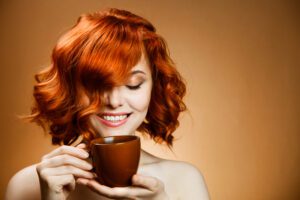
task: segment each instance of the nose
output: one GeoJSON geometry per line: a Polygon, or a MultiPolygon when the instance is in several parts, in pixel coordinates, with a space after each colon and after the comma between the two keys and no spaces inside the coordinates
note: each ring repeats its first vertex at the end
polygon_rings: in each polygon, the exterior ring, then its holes
{"type": "Polygon", "coordinates": [[[108,106],[112,108],[116,108],[122,106],[124,102],[124,99],[121,93],[121,88],[117,87],[114,88],[110,91],[104,93],[104,97],[106,102],[106,106],[108,106]]]}

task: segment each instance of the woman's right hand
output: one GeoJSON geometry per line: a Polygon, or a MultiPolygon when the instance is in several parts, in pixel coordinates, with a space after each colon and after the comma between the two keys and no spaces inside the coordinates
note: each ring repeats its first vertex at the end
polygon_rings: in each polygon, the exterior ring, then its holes
{"type": "Polygon", "coordinates": [[[82,143],[75,147],[71,146],[62,146],[54,150],[47,155],[43,156],[42,160],[36,167],[37,172],[39,177],[40,183],[41,194],[42,200],[65,200],[68,196],[75,188],[77,178],[84,178],[91,179],[95,177],[91,171],[92,166],[87,160],[89,154],[85,151],[86,145],[82,143]]]}

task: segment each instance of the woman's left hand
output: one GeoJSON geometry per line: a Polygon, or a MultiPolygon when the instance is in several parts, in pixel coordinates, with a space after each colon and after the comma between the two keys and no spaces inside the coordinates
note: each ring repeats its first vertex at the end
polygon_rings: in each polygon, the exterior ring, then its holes
{"type": "Polygon", "coordinates": [[[87,179],[83,178],[78,178],[76,183],[82,184],[88,186],[92,190],[100,195],[110,198],[115,199],[132,199],[137,200],[141,199],[145,200],[149,199],[154,200],[167,200],[168,197],[165,191],[163,182],[158,179],[153,177],[135,174],[132,178],[133,185],[128,187],[117,187],[111,188],[107,186],[99,184],[96,180],[87,179]]]}

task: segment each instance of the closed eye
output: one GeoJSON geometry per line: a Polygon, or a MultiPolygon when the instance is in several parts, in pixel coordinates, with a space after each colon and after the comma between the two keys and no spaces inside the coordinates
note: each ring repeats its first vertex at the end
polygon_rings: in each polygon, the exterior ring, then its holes
{"type": "Polygon", "coordinates": [[[136,90],[140,88],[140,87],[143,83],[143,82],[139,84],[134,86],[128,85],[125,86],[131,90],[136,90]]]}

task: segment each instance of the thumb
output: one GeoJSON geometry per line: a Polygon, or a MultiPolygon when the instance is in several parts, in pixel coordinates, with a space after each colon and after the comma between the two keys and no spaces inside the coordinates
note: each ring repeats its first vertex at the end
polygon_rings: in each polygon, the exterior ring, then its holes
{"type": "Polygon", "coordinates": [[[69,174],[68,175],[58,176],[53,176],[51,182],[53,182],[52,187],[51,185],[52,189],[51,197],[50,199],[66,199],[69,195],[75,188],[76,183],[73,175],[69,174]],[[64,195],[64,198],[63,197],[64,195]]]}
{"type": "Polygon", "coordinates": [[[137,174],[136,174],[132,177],[132,181],[133,185],[140,186],[147,188],[151,190],[153,190],[159,183],[158,179],[157,179],[154,177],[148,176],[137,174]]]}

